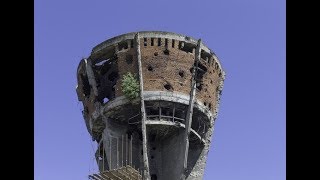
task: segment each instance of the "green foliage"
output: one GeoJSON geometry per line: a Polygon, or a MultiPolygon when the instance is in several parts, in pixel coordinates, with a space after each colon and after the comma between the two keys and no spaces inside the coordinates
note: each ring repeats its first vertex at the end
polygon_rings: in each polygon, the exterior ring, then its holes
{"type": "Polygon", "coordinates": [[[123,76],[122,81],[121,87],[126,97],[132,100],[138,97],[139,95],[139,85],[138,81],[134,75],[129,72],[123,76]]]}

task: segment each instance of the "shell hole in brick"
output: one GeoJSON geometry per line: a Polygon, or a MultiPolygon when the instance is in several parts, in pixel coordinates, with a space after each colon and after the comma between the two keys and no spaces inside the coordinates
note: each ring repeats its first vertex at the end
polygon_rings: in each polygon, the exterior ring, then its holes
{"type": "Polygon", "coordinates": [[[158,52],[156,52],[155,51],[154,56],[158,56],[158,52]]]}
{"type": "Polygon", "coordinates": [[[148,67],[148,71],[153,71],[153,68],[150,64],[148,67]]]}
{"type": "Polygon", "coordinates": [[[209,107],[211,110],[212,106],[211,103],[209,103],[209,107]]]}
{"type": "Polygon", "coordinates": [[[162,52],[166,55],[169,55],[169,51],[170,50],[166,49],[162,52]]]}
{"type": "Polygon", "coordinates": [[[204,105],[207,106],[207,103],[205,102],[204,101],[204,105]]]}
{"type": "Polygon", "coordinates": [[[133,55],[129,54],[126,55],[126,60],[127,64],[132,64],[133,60],[133,55]]]}
{"type": "Polygon", "coordinates": [[[164,85],[164,88],[167,90],[172,90],[172,86],[171,85],[167,83],[167,84],[164,85]]]}
{"type": "Polygon", "coordinates": [[[183,78],[184,76],[184,71],[180,70],[179,72],[179,76],[183,78]]]}

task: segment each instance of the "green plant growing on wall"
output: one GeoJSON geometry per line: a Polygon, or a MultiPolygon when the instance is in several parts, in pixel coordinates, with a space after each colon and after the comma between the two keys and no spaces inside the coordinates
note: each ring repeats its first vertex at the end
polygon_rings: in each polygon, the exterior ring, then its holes
{"type": "Polygon", "coordinates": [[[124,75],[123,75],[121,87],[123,92],[128,99],[132,100],[138,97],[139,95],[139,85],[138,81],[134,75],[129,72],[124,75]]]}

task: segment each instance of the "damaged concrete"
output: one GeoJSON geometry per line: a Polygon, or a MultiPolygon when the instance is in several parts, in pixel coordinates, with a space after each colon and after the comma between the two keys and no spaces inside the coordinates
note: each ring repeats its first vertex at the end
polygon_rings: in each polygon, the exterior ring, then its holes
{"type": "Polygon", "coordinates": [[[218,113],[220,98],[222,92],[225,75],[217,56],[199,40],[186,36],[174,33],[157,31],[144,31],[136,33],[129,33],[112,38],[94,47],[89,57],[80,61],[77,71],[77,77],[78,83],[76,87],[78,98],[84,105],[83,115],[88,131],[92,137],[99,145],[96,157],[100,172],[108,171],[126,166],[130,166],[140,172],[144,179],[164,179],[168,180],[185,179],[189,180],[194,179],[199,180],[203,178],[207,155],[211,142],[214,127],[214,123],[218,113]],[[133,100],[127,99],[121,89],[122,77],[128,72],[135,74],[139,81],[140,93],[139,97],[133,100]]]}

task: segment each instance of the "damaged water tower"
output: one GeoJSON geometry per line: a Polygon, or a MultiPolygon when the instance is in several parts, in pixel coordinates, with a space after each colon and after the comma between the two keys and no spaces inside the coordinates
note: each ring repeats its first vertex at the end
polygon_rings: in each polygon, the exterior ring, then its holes
{"type": "Polygon", "coordinates": [[[88,131],[92,137],[92,140],[97,142],[97,149],[95,157],[100,171],[89,175],[89,179],[101,180],[114,179],[178,180],[182,179],[193,180],[199,180],[203,179],[207,156],[218,111],[220,97],[224,82],[225,74],[217,57],[202,41],[186,36],[174,33],[155,31],[143,31],[125,34],[109,39],[94,47],[90,56],[81,60],[77,70],[77,77],[78,83],[76,89],[79,101],[83,103],[83,115],[88,131]]]}

